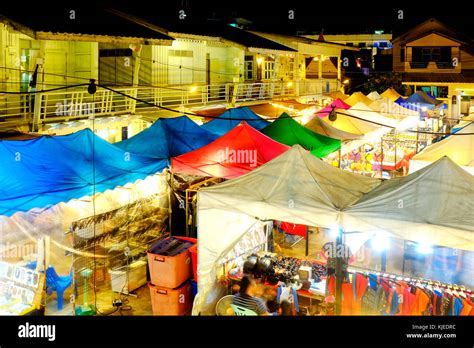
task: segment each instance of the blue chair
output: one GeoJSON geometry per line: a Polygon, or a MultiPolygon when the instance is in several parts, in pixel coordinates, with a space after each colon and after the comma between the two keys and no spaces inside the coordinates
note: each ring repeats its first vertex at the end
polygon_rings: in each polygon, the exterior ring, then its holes
{"type": "Polygon", "coordinates": [[[48,295],[51,295],[55,290],[57,294],[57,300],[58,304],[57,306],[58,310],[62,310],[63,306],[63,301],[64,291],[72,284],[73,276],[72,270],[69,275],[63,276],[59,276],[55,270],[53,266],[49,266],[46,271],[46,290],[48,295]]]}

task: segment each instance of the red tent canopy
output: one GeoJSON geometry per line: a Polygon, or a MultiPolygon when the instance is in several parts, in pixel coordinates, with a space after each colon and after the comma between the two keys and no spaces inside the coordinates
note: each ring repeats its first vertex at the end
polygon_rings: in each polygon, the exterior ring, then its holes
{"type": "Polygon", "coordinates": [[[244,122],[243,122],[221,137],[209,144],[196,150],[171,159],[172,171],[194,175],[217,177],[230,179],[237,177],[246,173],[269,161],[289,149],[289,147],[277,142],[266,136],[244,122]]]}

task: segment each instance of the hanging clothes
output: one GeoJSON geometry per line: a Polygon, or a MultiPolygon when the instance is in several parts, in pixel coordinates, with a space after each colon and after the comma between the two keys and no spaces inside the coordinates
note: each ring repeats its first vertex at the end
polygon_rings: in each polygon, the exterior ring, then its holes
{"type": "Polygon", "coordinates": [[[361,303],[362,314],[371,315],[380,315],[386,307],[387,301],[383,288],[380,286],[372,287],[374,286],[368,286],[366,291],[362,298],[361,303]]]}

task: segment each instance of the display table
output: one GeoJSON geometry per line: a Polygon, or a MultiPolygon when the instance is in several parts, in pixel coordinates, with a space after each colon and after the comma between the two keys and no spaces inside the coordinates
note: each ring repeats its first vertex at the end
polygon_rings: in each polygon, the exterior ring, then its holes
{"type": "Polygon", "coordinates": [[[45,281],[45,275],[36,271],[2,261],[0,263],[0,315],[27,315],[41,308],[41,302],[45,281]]]}

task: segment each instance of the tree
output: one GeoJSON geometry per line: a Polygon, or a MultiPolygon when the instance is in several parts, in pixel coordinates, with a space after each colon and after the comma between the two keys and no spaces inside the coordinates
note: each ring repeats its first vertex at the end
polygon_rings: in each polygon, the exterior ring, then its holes
{"type": "Polygon", "coordinates": [[[372,91],[377,91],[378,93],[382,93],[389,88],[392,88],[402,95],[406,95],[408,86],[402,85],[402,76],[398,73],[394,73],[390,72],[388,73],[378,73],[370,75],[366,87],[366,92],[369,93],[372,91]]]}

